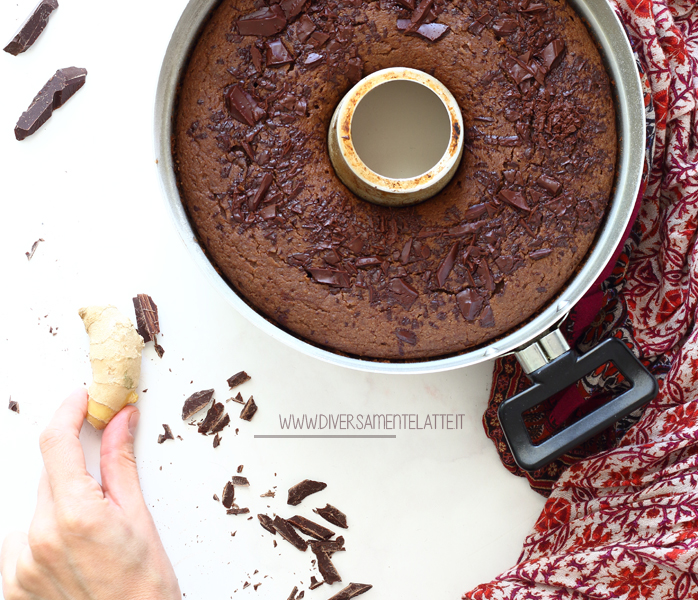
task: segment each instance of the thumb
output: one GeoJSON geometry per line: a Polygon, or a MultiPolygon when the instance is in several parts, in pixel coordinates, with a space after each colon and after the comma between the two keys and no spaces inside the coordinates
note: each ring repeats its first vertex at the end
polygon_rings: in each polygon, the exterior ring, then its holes
{"type": "Polygon", "coordinates": [[[134,437],[133,433],[139,420],[140,414],[137,408],[129,406],[119,412],[108,424],[104,431],[101,445],[100,466],[104,495],[123,508],[135,504],[144,502],[141,491],[134,452],[134,437]]]}

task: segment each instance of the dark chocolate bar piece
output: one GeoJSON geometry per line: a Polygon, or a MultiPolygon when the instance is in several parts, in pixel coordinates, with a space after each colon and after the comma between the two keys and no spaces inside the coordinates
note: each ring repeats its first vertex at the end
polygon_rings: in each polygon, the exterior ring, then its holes
{"type": "Polygon", "coordinates": [[[297,515],[287,520],[287,521],[303,533],[319,540],[326,540],[334,536],[334,532],[302,516],[297,515]]]}
{"type": "Polygon", "coordinates": [[[343,536],[339,536],[334,540],[324,540],[316,541],[312,540],[308,542],[312,547],[329,555],[330,557],[334,552],[341,551],[345,551],[344,542],[343,536]]]}
{"type": "Polygon", "coordinates": [[[348,600],[364,593],[372,588],[371,584],[350,583],[349,585],[341,590],[330,598],[327,600],[348,600]]]}
{"type": "Polygon", "coordinates": [[[223,413],[210,429],[208,433],[210,434],[214,434],[218,435],[220,431],[230,424],[230,418],[227,413],[223,413]]]}
{"type": "Polygon", "coordinates": [[[156,334],[160,333],[157,305],[153,301],[151,297],[145,294],[138,294],[133,300],[136,317],[137,327],[137,331],[146,343],[156,339],[156,334]]]}
{"type": "Polygon", "coordinates": [[[243,476],[233,476],[232,479],[232,483],[237,486],[250,486],[249,482],[247,478],[243,476]]]}
{"type": "Polygon", "coordinates": [[[182,420],[187,420],[207,406],[214,394],[214,389],[210,389],[197,392],[191,395],[184,403],[182,413],[182,420]]]}
{"type": "Polygon", "coordinates": [[[262,527],[274,535],[276,534],[276,529],[274,528],[273,521],[268,515],[264,514],[258,514],[258,519],[262,527]]]}
{"type": "Polygon", "coordinates": [[[316,556],[318,569],[323,577],[325,582],[329,585],[331,585],[337,582],[341,582],[341,577],[334,566],[328,553],[324,552],[317,544],[311,544],[311,550],[316,556]]]}
{"type": "Polygon", "coordinates": [[[19,406],[17,402],[10,399],[8,409],[18,414],[20,413],[19,406]]]}
{"type": "Polygon", "coordinates": [[[232,507],[234,500],[235,493],[234,486],[232,482],[227,482],[224,487],[222,498],[222,503],[224,507],[228,509],[232,507]]]}
{"type": "Polygon", "coordinates": [[[289,523],[284,519],[278,516],[276,516],[273,522],[273,526],[280,535],[283,538],[301,551],[307,551],[307,542],[300,537],[289,523]]]}
{"type": "Polygon", "coordinates": [[[49,18],[52,12],[58,8],[58,4],[57,0],[41,0],[34,10],[21,26],[17,33],[3,50],[15,56],[28,50],[34,43],[47,26],[49,18]]]}
{"type": "Polygon", "coordinates": [[[161,444],[165,441],[168,440],[174,440],[174,437],[170,427],[166,424],[161,425],[163,426],[165,433],[158,436],[158,443],[161,444]]]}
{"type": "Polygon", "coordinates": [[[294,506],[300,504],[303,499],[312,494],[321,491],[327,487],[326,483],[309,480],[306,479],[295,485],[288,490],[288,504],[294,506]]]}
{"type": "Polygon", "coordinates": [[[231,389],[251,379],[251,378],[245,371],[241,371],[230,377],[227,381],[230,389],[231,389]]]}
{"type": "Polygon", "coordinates": [[[319,515],[332,524],[342,528],[348,528],[346,515],[332,505],[327,504],[324,508],[313,509],[313,512],[319,515]]]}
{"type": "Polygon", "coordinates": [[[29,107],[20,117],[15,128],[15,135],[17,140],[22,140],[36,132],[51,116],[54,110],[59,108],[84,85],[87,73],[86,69],[73,67],[59,69],[40,91],[34,99],[29,107]]]}
{"type": "Polygon", "coordinates": [[[256,412],[258,408],[251,395],[249,399],[241,411],[240,418],[247,421],[251,421],[252,418],[256,412]]]}
{"type": "Polygon", "coordinates": [[[198,432],[205,435],[209,433],[214,426],[223,418],[224,409],[224,405],[221,403],[214,402],[209,409],[202,423],[198,427],[198,432]]]}

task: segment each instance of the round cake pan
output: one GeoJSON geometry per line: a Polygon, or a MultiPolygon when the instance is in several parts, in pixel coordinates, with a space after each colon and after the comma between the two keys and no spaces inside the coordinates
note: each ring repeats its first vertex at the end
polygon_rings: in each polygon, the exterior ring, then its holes
{"type": "Polygon", "coordinates": [[[645,128],[644,105],[640,81],[632,50],[621,23],[606,0],[567,0],[586,24],[598,43],[613,85],[615,98],[619,153],[614,194],[594,245],[575,276],[552,302],[524,324],[491,343],[447,357],[405,362],[387,362],[342,355],[313,345],[284,330],[253,309],[219,274],[200,246],[181,202],[174,171],[171,150],[173,124],[172,120],[179,80],[191,50],[208,15],[220,0],[191,0],[183,12],[166,51],[157,88],[155,110],[155,147],[159,173],[168,209],[177,230],[190,254],[215,287],[239,313],[274,338],[303,353],[333,364],[371,372],[412,374],[442,371],[474,364],[522,349],[554,328],[583,296],[603,270],[620,242],[632,213],[641,182],[645,148],[645,128]]]}

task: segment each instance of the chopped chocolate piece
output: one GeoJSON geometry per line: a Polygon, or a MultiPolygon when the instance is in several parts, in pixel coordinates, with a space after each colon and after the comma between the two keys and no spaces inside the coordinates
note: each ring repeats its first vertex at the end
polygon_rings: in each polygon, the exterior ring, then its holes
{"type": "Polygon", "coordinates": [[[237,403],[245,405],[245,402],[240,392],[238,392],[238,394],[234,397],[228,400],[231,400],[237,403]]]}
{"type": "Polygon", "coordinates": [[[546,248],[542,248],[529,253],[529,257],[533,260],[539,260],[548,256],[552,253],[552,249],[546,248]]]}
{"type": "Polygon", "coordinates": [[[330,37],[328,34],[320,31],[315,31],[310,37],[310,41],[315,47],[319,47],[325,44],[330,37]]]}
{"type": "Polygon", "coordinates": [[[238,31],[241,35],[262,36],[270,36],[280,32],[286,27],[287,20],[281,7],[277,4],[270,7],[265,7],[238,19],[237,23],[238,31]]]}
{"type": "Polygon", "coordinates": [[[251,58],[256,70],[261,73],[263,70],[263,61],[261,52],[256,46],[252,45],[250,49],[251,58]]]}
{"type": "Polygon", "coordinates": [[[149,342],[154,339],[157,344],[156,334],[160,333],[157,305],[153,301],[151,297],[145,294],[138,294],[133,300],[136,317],[137,327],[137,331],[143,339],[145,343],[149,342]]]}
{"type": "Polygon", "coordinates": [[[459,248],[459,242],[455,242],[452,246],[447,256],[446,256],[437,270],[436,275],[438,285],[442,288],[445,283],[455,264],[459,248]]]}
{"type": "Polygon", "coordinates": [[[411,345],[416,345],[417,341],[417,336],[415,332],[406,329],[400,328],[395,331],[396,338],[401,341],[407,343],[411,345]]]}
{"type": "Polygon", "coordinates": [[[311,543],[311,551],[317,556],[317,567],[323,577],[325,582],[329,585],[331,585],[337,582],[342,582],[341,577],[334,566],[329,555],[318,546],[317,543],[311,543]]]}
{"type": "Polygon", "coordinates": [[[309,544],[317,549],[331,556],[334,552],[341,551],[345,551],[344,543],[345,541],[342,535],[333,540],[322,540],[318,541],[310,540],[309,544]]]}
{"type": "Polygon", "coordinates": [[[187,420],[207,406],[214,394],[214,389],[210,389],[197,392],[191,395],[184,403],[182,414],[182,420],[187,420]]]}
{"type": "Polygon", "coordinates": [[[31,260],[35,252],[38,247],[39,243],[44,241],[44,238],[40,238],[34,242],[29,252],[24,252],[27,257],[28,261],[31,260]]]}
{"type": "Polygon", "coordinates": [[[73,67],[59,69],[38,93],[28,108],[20,117],[15,128],[15,135],[17,140],[22,140],[36,132],[51,116],[54,110],[58,109],[84,85],[87,73],[86,69],[73,67]]]}
{"type": "Polygon", "coordinates": [[[223,415],[224,409],[224,405],[221,403],[214,402],[209,409],[204,420],[198,427],[198,432],[205,435],[209,433],[215,424],[217,424],[223,415]]]}
{"type": "Polygon", "coordinates": [[[240,84],[234,84],[225,94],[225,99],[226,105],[232,117],[244,124],[252,126],[258,121],[266,115],[266,112],[253,96],[244,90],[240,84]]]}
{"type": "Polygon", "coordinates": [[[409,10],[414,10],[416,5],[415,4],[415,0],[397,0],[397,2],[406,8],[411,9],[409,10]]]}
{"type": "Polygon", "coordinates": [[[247,478],[242,476],[233,476],[232,481],[233,484],[237,486],[249,487],[249,482],[247,478]]]}
{"type": "Polygon", "coordinates": [[[247,421],[251,421],[258,408],[251,395],[240,414],[240,418],[247,421]]]}
{"type": "Polygon", "coordinates": [[[415,34],[431,42],[435,42],[442,38],[450,29],[449,25],[436,23],[425,23],[420,25],[417,29],[412,32],[413,36],[415,34]]]}
{"type": "Polygon", "coordinates": [[[323,55],[322,54],[314,53],[309,53],[306,59],[304,64],[307,66],[312,66],[317,64],[322,61],[323,57],[323,55]]]}
{"type": "Polygon", "coordinates": [[[457,302],[463,317],[468,321],[474,321],[477,317],[482,309],[485,300],[473,288],[467,288],[456,295],[457,302]]]}
{"type": "Polygon", "coordinates": [[[278,516],[277,515],[273,521],[273,526],[280,535],[282,537],[298,549],[302,551],[306,551],[308,543],[300,537],[289,523],[284,519],[278,516]]]}
{"type": "Polygon", "coordinates": [[[208,432],[208,434],[214,434],[218,435],[218,433],[224,429],[224,428],[230,424],[230,416],[225,412],[213,425],[208,432]]]}
{"type": "Polygon", "coordinates": [[[165,352],[163,347],[157,343],[154,343],[154,348],[159,358],[162,358],[165,352]]]}
{"type": "Polygon", "coordinates": [[[267,66],[274,66],[286,64],[292,62],[294,58],[280,39],[267,41],[265,45],[266,51],[266,62],[267,66]]]}
{"type": "Polygon", "coordinates": [[[518,26],[518,22],[516,19],[505,17],[496,20],[492,28],[495,33],[502,36],[507,36],[513,33],[517,30],[518,26]]]}
{"type": "Polygon", "coordinates": [[[57,0],[41,0],[34,10],[21,26],[17,33],[3,50],[15,56],[28,50],[38,38],[47,25],[51,13],[58,8],[58,4],[57,0]]]}
{"type": "Polygon", "coordinates": [[[223,500],[222,501],[223,506],[228,509],[232,507],[235,497],[235,491],[234,487],[233,482],[230,481],[225,484],[222,496],[223,500]]]}
{"type": "Polygon", "coordinates": [[[297,595],[298,590],[297,586],[293,586],[295,587],[292,590],[292,591],[287,600],[297,600],[296,593],[297,595]]]}
{"type": "Polygon", "coordinates": [[[12,401],[10,397],[8,409],[18,414],[20,413],[19,406],[17,402],[16,401],[12,401]]]}
{"type": "Polygon", "coordinates": [[[326,540],[334,536],[334,532],[302,516],[297,515],[287,520],[287,521],[303,533],[319,540],[326,540]]]}
{"type": "Polygon", "coordinates": [[[243,469],[244,469],[244,465],[239,465],[237,468],[237,473],[242,473],[243,469]]]}
{"type": "Polygon", "coordinates": [[[543,62],[543,67],[545,68],[546,72],[549,71],[558,64],[565,49],[565,44],[563,40],[555,39],[544,48],[540,55],[543,62]]]}
{"type": "Polygon", "coordinates": [[[234,507],[227,510],[225,514],[232,515],[236,515],[247,514],[250,512],[249,508],[243,507],[244,508],[234,507]]]}
{"type": "Polygon", "coordinates": [[[346,529],[348,527],[346,515],[334,506],[328,504],[323,508],[312,509],[314,512],[335,526],[346,529]]]}
{"type": "Polygon", "coordinates": [[[319,492],[327,487],[326,483],[306,479],[291,487],[288,491],[288,497],[287,504],[294,506],[300,504],[303,499],[312,494],[319,492]]]}
{"type": "Polygon", "coordinates": [[[214,492],[213,497],[214,501],[215,501],[219,502],[220,500],[218,496],[214,492]]]}
{"type": "Polygon", "coordinates": [[[165,424],[161,425],[163,426],[165,433],[158,436],[158,443],[161,444],[165,441],[168,440],[174,440],[174,437],[169,425],[165,424]]]}
{"type": "Polygon", "coordinates": [[[250,583],[247,581],[246,581],[243,586],[243,590],[244,589],[250,586],[250,583]]]}
{"type": "Polygon", "coordinates": [[[217,448],[220,444],[221,440],[220,436],[217,432],[216,434],[213,441],[213,448],[217,448]]]}
{"type": "Polygon", "coordinates": [[[257,516],[262,527],[271,533],[275,535],[277,530],[274,528],[273,521],[268,515],[264,514],[258,514],[257,516]]]}
{"type": "Polygon", "coordinates": [[[371,584],[350,583],[347,587],[344,588],[339,592],[328,599],[329,600],[348,600],[364,593],[372,588],[371,584]]]}
{"type": "Polygon", "coordinates": [[[320,586],[325,582],[323,581],[318,581],[315,576],[311,576],[311,578],[309,588],[311,590],[313,590],[320,586]]]}
{"type": "Polygon", "coordinates": [[[299,18],[297,28],[296,30],[298,38],[301,43],[305,43],[310,36],[316,28],[315,24],[308,16],[304,14],[299,18]]]}
{"type": "Polygon", "coordinates": [[[358,83],[363,76],[363,68],[364,64],[362,59],[358,57],[348,59],[346,67],[346,72],[350,82],[354,83],[358,83]]]}
{"type": "Polygon", "coordinates": [[[302,590],[297,597],[297,599],[295,600],[302,600],[304,597],[304,590],[302,590]]]}
{"type": "Polygon", "coordinates": [[[557,194],[561,187],[561,183],[551,177],[544,174],[541,174],[536,181],[536,183],[554,195],[557,194]]]}
{"type": "Polygon", "coordinates": [[[273,181],[273,176],[269,173],[265,173],[262,178],[260,184],[253,197],[251,201],[250,206],[251,210],[256,210],[260,203],[264,197],[270,186],[273,181]]]}
{"type": "Polygon", "coordinates": [[[260,495],[260,497],[264,498],[265,497],[269,497],[274,498],[276,493],[271,490],[270,490],[265,493],[260,495]]]}
{"type": "Polygon", "coordinates": [[[498,198],[521,210],[530,211],[530,208],[521,192],[515,192],[506,189],[502,189],[498,194],[498,198]]]}
{"type": "Polygon", "coordinates": [[[287,19],[290,20],[297,16],[302,10],[307,0],[283,0],[280,4],[287,19]]]}
{"type": "Polygon", "coordinates": [[[433,0],[422,0],[412,14],[410,21],[410,27],[407,29],[412,31],[416,30],[421,23],[426,19],[433,5],[433,0]]]}

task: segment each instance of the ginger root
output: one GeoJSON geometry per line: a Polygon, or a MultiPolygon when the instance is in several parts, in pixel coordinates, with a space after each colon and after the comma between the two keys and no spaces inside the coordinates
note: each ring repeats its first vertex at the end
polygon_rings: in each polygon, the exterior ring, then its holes
{"type": "Polygon", "coordinates": [[[136,402],[138,398],[135,390],[139,383],[141,363],[141,353],[144,343],[129,319],[112,306],[93,306],[80,309],[79,312],[90,340],[90,359],[93,375],[93,381],[88,390],[89,399],[87,421],[97,429],[104,429],[111,419],[125,406],[136,402]]]}

